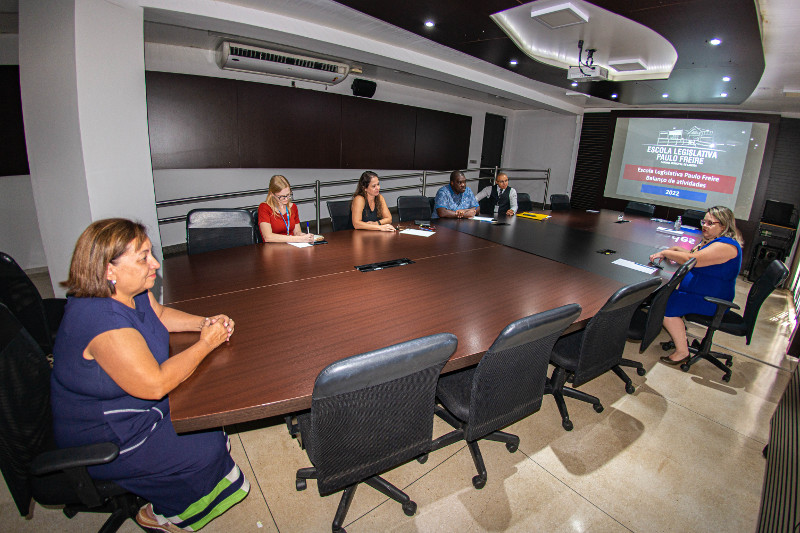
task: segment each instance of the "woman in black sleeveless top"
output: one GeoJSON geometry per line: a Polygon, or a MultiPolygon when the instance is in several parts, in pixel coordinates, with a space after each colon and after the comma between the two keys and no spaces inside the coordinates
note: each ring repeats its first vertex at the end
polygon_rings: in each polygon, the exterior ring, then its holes
{"type": "Polygon", "coordinates": [[[360,177],[351,205],[351,214],[353,227],[357,229],[381,231],[395,231],[395,228],[391,225],[392,219],[389,209],[383,197],[380,193],[380,185],[378,175],[371,171],[365,171],[360,177]]]}

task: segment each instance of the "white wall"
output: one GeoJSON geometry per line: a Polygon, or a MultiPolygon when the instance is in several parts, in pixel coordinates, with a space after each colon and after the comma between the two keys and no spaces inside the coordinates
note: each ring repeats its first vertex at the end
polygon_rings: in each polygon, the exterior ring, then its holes
{"type": "MultiPolygon", "coordinates": [[[[521,168],[552,169],[548,194],[570,193],[580,133],[580,117],[563,115],[545,111],[519,111],[514,114],[514,121],[508,126],[504,156],[503,165],[510,168],[521,168]]],[[[544,194],[544,185],[540,182],[513,182],[513,172],[509,179],[518,191],[528,192],[535,203],[541,201],[544,194]]]]}

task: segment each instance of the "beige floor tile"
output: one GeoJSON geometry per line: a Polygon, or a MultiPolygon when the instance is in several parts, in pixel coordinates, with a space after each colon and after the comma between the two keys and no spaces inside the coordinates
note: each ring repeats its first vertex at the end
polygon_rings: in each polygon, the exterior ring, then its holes
{"type": "MultiPolygon", "coordinates": [[[[502,443],[488,443],[482,449],[489,475],[486,486],[480,490],[475,490],[471,483],[474,466],[469,451],[463,446],[440,465],[408,488],[418,506],[416,516],[406,517],[397,505],[388,502],[348,526],[348,531],[352,533],[386,530],[393,531],[453,531],[466,532],[489,531],[545,531],[549,532],[570,531],[597,531],[620,532],[627,530],[521,453],[509,454],[502,443]]],[[[453,452],[451,447],[435,452],[432,456],[453,452]]]]}

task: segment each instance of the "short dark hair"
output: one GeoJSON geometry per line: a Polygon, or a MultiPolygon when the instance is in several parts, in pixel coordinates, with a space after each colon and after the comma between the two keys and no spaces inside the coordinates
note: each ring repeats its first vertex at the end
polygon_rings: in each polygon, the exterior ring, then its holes
{"type": "Polygon", "coordinates": [[[454,170],[450,175],[450,181],[451,183],[456,180],[459,176],[464,177],[465,177],[462,171],[458,170],[454,170]]]}
{"type": "Polygon", "coordinates": [[[124,252],[132,241],[137,250],[148,237],[145,226],[140,223],[121,218],[112,218],[95,221],[87,227],[77,240],[71,260],[68,279],[61,284],[70,296],[81,297],[111,297],[115,292],[114,286],[106,278],[107,264],[115,262],[124,252]]]}

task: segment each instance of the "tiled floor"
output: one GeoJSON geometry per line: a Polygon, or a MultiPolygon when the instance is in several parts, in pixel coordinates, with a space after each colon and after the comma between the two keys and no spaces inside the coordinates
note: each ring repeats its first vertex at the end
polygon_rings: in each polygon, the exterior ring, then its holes
{"type": "MultiPolygon", "coordinates": [[[[703,361],[686,373],[656,361],[662,353],[657,342],[640,356],[637,344],[629,343],[625,356],[643,361],[648,371],[643,378],[629,372],[638,390],[629,396],[616,376],[608,373],[581,388],[601,399],[606,409],[599,415],[589,405],[567,399],[575,430],[565,433],[552,397],[546,397],[541,411],[509,427],[521,440],[518,452],[510,454],[500,442],[480,443],[490,478],[482,491],[471,487],[474,465],[463,442],[433,453],[425,464],[411,462],[387,473],[385,477],[408,492],[418,505],[416,516],[406,517],[399,506],[365,485],[359,488],[347,517],[347,528],[351,533],[381,531],[471,531],[714,532],[749,532],[755,529],[765,464],[761,452],[768,437],[769,419],[797,361],[784,355],[794,316],[788,292],[778,290],[763,306],[752,345],[747,346],[739,339],[718,333],[717,342],[735,354],[731,383],[721,382],[721,372],[703,361]]],[[[273,420],[246,427],[230,428],[234,457],[252,483],[249,498],[203,529],[207,533],[246,531],[328,531],[340,496],[319,497],[314,480],[303,493],[294,489],[294,473],[310,463],[280,421],[273,420]]],[[[7,531],[96,531],[105,517],[81,514],[68,521],[58,510],[36,506],[32,521],[18,516],[4,484],[0,484],[0,529],[7,531]]],[[[740,280],[736,302],[743,305],[749,284],[740,280]]],[[[435,436],[448,431],[448,425],[436,420],[435,436]]],[[[129,520],[120,531],[139,531],[129,520]]]]}

